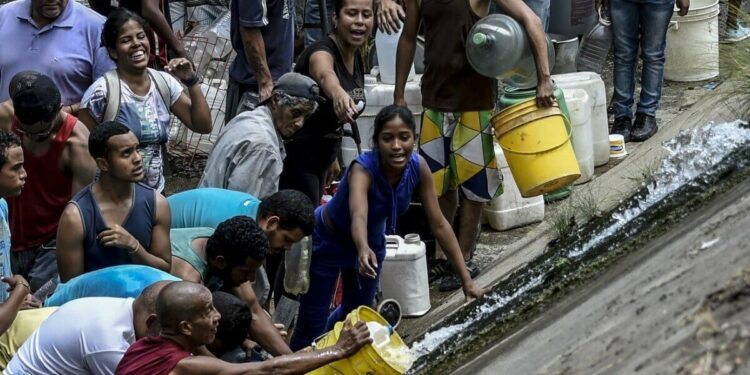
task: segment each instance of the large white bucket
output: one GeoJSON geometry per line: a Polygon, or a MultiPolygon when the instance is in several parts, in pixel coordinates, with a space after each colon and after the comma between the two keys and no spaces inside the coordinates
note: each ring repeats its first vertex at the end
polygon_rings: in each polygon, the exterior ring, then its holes
{"type": "Polygon", "coordinates": [[[666,35],[666,58],[664,75],[665,79],[673,81],[688,82],[698,81],[713,78],[719,75],[719,32],[718,17],[720,10],[718,0],[691,0],[689,13],[683,17],[679,16],[677,8],[674,12],[666,35]]]}
{"type": "Polygon", "coordinates": [[[578,72],[574,73],[553,75],[552,78],[556,85],[564,91],[570,89],[582,89],[586,91],[589,97],[593,102],[593,108],[591,117],[592,127],[592,134],[594,149],[594,162],[595,166],[599,166],[607,164],[609,160],[609,133],[607,113],[606,92],[605,84],[599,75],[593,72],[578,72]]]}
{"type": "Polygon", "coordinates": [[[587,182],[593,177],[594,171],[594,149],[592,137],[592,120],[591,116],[593,104],[591,99],[585,90],[579,89],[563,89],[563,91],[570,116],[570,120],[573,130],[572,142],[581,173],[580,178],[574,183],[579,184],[587,182]]]}

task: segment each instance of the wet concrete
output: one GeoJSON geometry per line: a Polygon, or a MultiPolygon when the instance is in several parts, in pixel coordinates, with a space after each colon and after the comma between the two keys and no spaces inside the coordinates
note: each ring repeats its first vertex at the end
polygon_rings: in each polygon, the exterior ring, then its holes
{"type": "Polygon", "coordinates": [[[488,374],[509,373],[522,374],[675,373],[748,373],[747,361],[750,356],[750,235],[750,180],[746,180],[686,219],[667,234],[658,238],[602,274],[593,282],[580,288],[545,313],[458,370],[458,374],[488,374]]]}

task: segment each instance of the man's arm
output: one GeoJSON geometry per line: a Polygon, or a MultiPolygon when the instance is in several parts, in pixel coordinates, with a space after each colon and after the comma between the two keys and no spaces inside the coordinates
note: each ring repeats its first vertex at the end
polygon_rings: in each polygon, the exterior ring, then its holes
{"type": "Polygon", "coordinates": [[[10,131],[12,127],[12,121],[14,113],[13,106],[11,100],[7,100],[7,101],[0,103],[0,129],[10,131]]]}
{"type": "MultiPolygon", "coordinates": [[[[4,334],[13,323],[27,295],[30,295],[30,287],[27,281],[20,275],[16,275],[9,277],[4,277],[2,281],[9,285],[10,292],[10,296],[4,303],[0,304],[0,335],[4,334]]],[[[0,287],[5,287],[4,285],[0,285],[0,287]]]]}
{"type": "Polygon", "coordinates": [[[237,2],[237,6],[239,23],[239,30],[244,52],[244,57],[252,70],[258,84],[260,100],[264,100],[270,96],[273,88],[273,81],[266,57],[265,48],[265,44],[260,29],[270,23],[278,20],[268,20],[266,14],[266,0],[245,0],[237,2]]]}
{"type": "Polygon", "coordinates": [[[189,357],[180,361],[170,374],[177,375],[187,375],[198,374],[202,375],[217,374],[227,375],[240,374],[300,374],[308,372],[332,362],[349,357],[354,354],[365,345],[372,341],[369,337],[365,322],[359,322],[353,327],[349,321],[345,321],[339,340],[335,345],[321,350],[313,351],[301,351],[296,353],[276,357],[267,361],[236,364],[228,363],[214,358],[199,356],[189,357]]]}
{"type": "Polygon", "coordinates": [[[142,0],[142,15],[148,22],[151,27],[158,36],[166,42],[167,46],[175,52],[178,57],[187,57],[183,44],[177,39],[165,17],[163,12],[169,9],[162,11],[160,4],[160,0],[142,0]]]}
{"type": "Polygon", "coordinates": [[[84,272],[84,252],[83,243],[84,239],[83,226],[79,209],[74,203],[68,203],[63,212],[58,226],[57,239],[57,261],[59,276],[62,283],[66,282],[84,272]]]}
{"type": "Polygon", "coordinates": [[[526,4],[519,0],[495,0],[496,3],[503,12],[516,20],[523,26],[527,33],[535,60],[538,81],[537,88],[537,104],[543,107],[547,107],[554,104],[554,91],[551,78],[547,52],[547,41],[543,26],[539,18],[526,4]]]}
{"type": "Polygon", "coordinates": [[[171,214],[168,203],[165,197],[160,194],[154,192],[156,199],[156,221],[152,229],[151,242],[148,250],[142,249],[131,255],[131,259],[136,263],[143,264],[159,269],[169,273],[171,266],[171,246],[169,232],[171,224],[171,214]]]}
{"type": "Polygon", "coordinates": [[[402,106],[406,106],[404,95],[405,86],[414,56],[416,45],[416,41],[420,20],[420,0],[406,0],[405,4],[407,11],[402,33],[399,39],[396,58],[396,79],[394,91],[394,104],[402,106]]]}
{"type": "Polygon", "coordinates": [[[234,294],[239,298],[246,302],[252,313],[252,320],[250,328],[250,335],[252,339],[260,344],[260,346],[273,355],[276,356],[293,353],[287,345],[280,333],[258,302],[254,292],[248,281],[233,289],[234,294]]]}
{"type": "Polygon", "coordinates": [[[72,134],[68,141],[63,161],[66,162],[65,169],[71,170],[72,178],[72,185],[71,190],[73,196],[94,180],[96,173],[96,165],[88,150],[88,143],[89,131],[84,124],[79,121],[76,124],[72,134]]]}
{"type": "Polygon", "coordinates": [[[265,50],[265,44],[260,29],[240,26],[240,34],[243,45],[245,58],[252,70],[258,84],[259,90],[260,102],[270,97],[273,89],[273,82],[269,67],[267,62],[265,50]]]}

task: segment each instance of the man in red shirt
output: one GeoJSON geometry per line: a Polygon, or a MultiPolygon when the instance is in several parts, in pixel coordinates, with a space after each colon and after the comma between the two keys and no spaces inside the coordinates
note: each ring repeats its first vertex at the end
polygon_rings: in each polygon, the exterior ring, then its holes
{"type": "Polygon", "coordinates": [[[27,183],[21,195],[8,199],[11,235],[13,239],[11,261],[13,273],[21,275],[28,280],[33,292],[57,275],[55,238],[59,219],[64,208],[73,195],[93,181],[97,167],[88,152],[88,130],[77,118],[61,110],[61,93],[50,77],[34,71],[25,71],[17,74],[10,80],[9,91],[11,102],[0,103],[0,129],[11,130],[21,137],[25,168],[28,173],[27,183]]]}
{"type": "Polygon", "coordinates": [[[337,360],[342,359],[354,354],[371,341],[365,323],[359,322],[354,326],[346,322],[336,345],[320,350],[295,353],[276,357],[268,361],[237,364],[228,363],[214,357],[202,356],[193,356],[194,351],[212,342],[216,336],[220,315],[214,307],[210,291],[200,284],[183,281],[170,283],[160,292],[157,302],[156,313],[161,329],[160,336],[142,338],[131,346],[120,361],[115,374],[120,375],[150,374],[155,375],[205,374],[212,373],[305,373],[337,360]]]}

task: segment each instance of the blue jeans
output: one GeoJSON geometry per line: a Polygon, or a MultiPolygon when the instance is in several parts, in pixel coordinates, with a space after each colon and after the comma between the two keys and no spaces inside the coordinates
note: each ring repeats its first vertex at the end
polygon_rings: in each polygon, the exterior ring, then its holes
{"type": "Polygon", "coordinates": [[[290,344],[291,351],[297,351],[312,344],[313,340],[333,328],[335,323],[343,320],[348,313],[362,305],[370,306],[374,305],[376,293],[378,289],[380,273],[385,256],[385,248],[379,249],[374,249],[378,262],[377,275],[375,279],[360,275],[356,267],[356,250],[349,241],[343,241],[339,235],[331,232],[323,222],[320,206],[316,211],[316,222],[312,237],[313,241],[312,257],[309,271],[310,281],[308,292],[299,299],[300,303],[297,322],[290,344]],[[343,287],[341,304],[334,311],[329,313],[339,274],[341,273],[343,287]]]}
{"type": "Polygon", "coordinates": [[[636,60],[639,46],[641,50],[642,69],[640,98],[637,106],[636,113],[654,116],[659,105],[663,81],[666,41],[666,33],[673,11],[675,0],[653,1],[649,3],[636,2],[625,0],[610,0],[614,48],[614,91],[613,106],[615,118],[633,118],[632,108],[634,100],[636,60]]]}
{"type": "MultiPolygon", "coordinates": [[[[305,5],[304,14],[304,24],[309,25],[315,24],[316,25],[320,23],[320,12],[319,14],[320,4],[319,0],[307,0],[305,5]]],[[[305,26],[304,46],[307,47],[314,42],[320,39],[324,36],[321,27],[313,26],[305,26]]],[[[328,19],[329,32],[333,31],[333,24],[332,17],[334,13],[334,0],[327,0],[326,4],[328,19]]]]}

